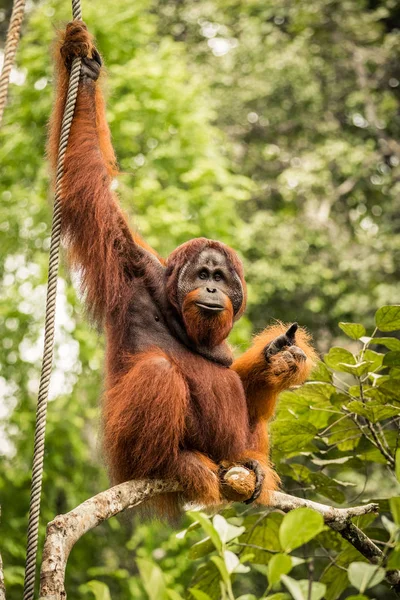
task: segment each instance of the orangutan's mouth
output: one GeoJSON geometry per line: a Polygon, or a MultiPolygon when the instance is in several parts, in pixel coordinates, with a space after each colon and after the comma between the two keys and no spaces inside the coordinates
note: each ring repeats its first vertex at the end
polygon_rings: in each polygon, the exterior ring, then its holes
{"type": "Polygon", "coordinates": [[[224,310],[224,306],[223,306],[219,304],[208,304],[204,303],[196,302],[196,305],[203,309],[211,311],[221,312],[220,311],[224,310]]]}

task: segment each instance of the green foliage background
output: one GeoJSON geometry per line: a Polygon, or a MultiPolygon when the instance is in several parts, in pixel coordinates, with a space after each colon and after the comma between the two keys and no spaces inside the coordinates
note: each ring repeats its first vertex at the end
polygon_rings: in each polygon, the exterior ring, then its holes
{"type": "MultiPolygon", "coordinates": [[[[394,461],[398,444],[399,358],[398,338],[375,345],[366,338],[373,333],[375,308],[398,301],[400,238],[399,50],[398,9],[394,0],[360,2],[324,0],[290,1],[160,0],[83,3],[83,12],[107,64],[108,116],[123,175],[117,179],[121,201],[147,240],[164,255],[192,236],[216,237],[238,249],[244,259],[249,285],[249,309],[231,336],[238,352],[246,348],[251,336],[274,318],[299,322],[309,327],[321,352],[343,344],[348,351],[331,349],[325,363],[303,391],[284,393],[273,429],[274,456],[286,490],[322,501],[345,505],[379,497],[389,523],[363,518],[360,525],[392,555],[392,567],[400,567],[400,550],[396,550],[399,488],[393,473],[395,466],[374,445],[370,424],[394,461]],[[336,322],[363,322],[368,332],[353,329],[348,341],[336,322]]],[[[8,599],[21,598],[35,406],[39,373],[50,224],[48,169],[43,157],[52,90],[50,48],[55,30],[70,18],[69,3],[52,0],[29,5],[0,141],[0,289],[0,501],[2,508],[0,547],[6,567],[8,599]]],[[[224,514],[231,527],[245,527],[245,531],[230,540],[189,551],[213,526],[217,533],[225,526],[202,520],[202,527],[178,539],[167,525],[114,520],[88,534],[74,549],[69,563],[67,588],[71,598],[175,598],[239,597],[311,598],[344,598],[361,591],[366,597],[393,598],[385,583],[365,576],[358,553],[325,529],[297,548],[282,543],[282,515],[246,513],[241,506],[224,514]],[[263,550],[243,551],[237,541],[263,550]],[[359,570],[368,586],[357,586],[359,570]],[[311,572],[315,582],[308,597],[311,572]],[[252,526],[261,519],[252,539],[252,526]]],[[[101,392],[103,337],[88,326],[66,269],[62,269],[59,292],[55,368],[52,383],[45,464],[42,524],[108,486],[98,442],[98,402],[101,392]]],[[[400,328],[395,318],[381,336],[400,328]]]]}

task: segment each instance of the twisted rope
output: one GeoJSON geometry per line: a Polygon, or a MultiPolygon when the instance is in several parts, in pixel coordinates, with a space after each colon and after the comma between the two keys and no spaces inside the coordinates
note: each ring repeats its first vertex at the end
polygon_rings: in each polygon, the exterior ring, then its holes
{"type": "Polygon", "coordinates": [[[25,4],[25,0],[15,0],[10,20],[9,28],[7,34],[6,43],[4,53],[4,60],[0,78],[0,127],[1,125],[7,98],[10,74],[14,61],[19,40],[21,27],[24,14],[25,4]]]}
{"type": "MultiPolygon", "coordinates": [[[[48,395],[53,359],[56,300],[61,230],[61,214],[62,180],[64,172],[64,162],[78,91],[81,66],[81,58],[75,58],[71,70],[67,95],[62,122],[57,161],[55,195],[50,249],[45,324],[43,360],[39,387],[36,420],[30,502],[25,575],[23,600],[33,600],[35,583],[38,541],[38,535],[44,455],[46,418],[47,412],[48,395]]],[[[73,19],[82,19],[80,0],[72,0],[73,19]]]]}

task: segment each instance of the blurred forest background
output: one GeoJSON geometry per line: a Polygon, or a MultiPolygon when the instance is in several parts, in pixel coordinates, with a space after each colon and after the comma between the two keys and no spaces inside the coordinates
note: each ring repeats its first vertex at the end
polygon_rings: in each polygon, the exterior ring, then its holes
{"type": "MultiPolygon", "coordinates": [[[[346,340],[337,322],[362,322],[371,334],[377,307],[398,302],[400,259],[400,9],[396,0],[241,0],[104,0],[98,3],[83,2],[84,19],[95,36],[107,68],[108,116],[122,173],[116,182],[122,203],[145,238],[164,256],[188,238],[202,235],[221,240],[237,249],[244,260],[249,286],[249,305],[230,339],[238,352],[246,348],[252,335],[276,318],[308,326],[321,354],[335,344],[342,344],[357,357],[361,329],[346,340]]],[[[2,508],[0,539],[10,600],[21,598],[36,398],[40,367],[51,214],[48,169],[44,156],[52,93],[51,45],[56,29],[70,19],[70,2],[55,0],[36,2],[29,1],[0,140],[0,501],[2,508]]],[[[311,551],[291,562],[292,581],[310,578],[310,560],[323,588],[285,588],[267,572],[271,555],[282,550],[259,540],[266,550],[249,560],[252,570],[239,576],[232,593],[219,584],[190,583],[203,554],[187,555],[190,544],[202,537],[176,538],[176,530],[164,524],[115,519],[87,535],[74,549],[68,568],[68,590],[71,598],[177,600],[180,596],[206,600],[210,598],[262,597],[333,600],[364,592],[368,598],[394,598],[383,582],[368,592],[347,579],[345,566],[363,558],[335,537],[321,531],[311,551]]],[[[332,357],[316,377],[325,387],[314,388],[314,397],[303,396],[301,417],[289,408],[294,395],[286,394],[275,425],[275,459],[287,490],[331,503],[345,504],[380,497],[383,510],[389,510],[389,498],[400,494],[390,461],[385,461],[365,431],[369,421],[378,425],[393,457],[397,450],[399,359],[399,347],[393,339],[389,360],[371,355],[364,371],[344,370],[344,392],[327,367],[341,369],[332,357]],[[342,417],[354,428],[351,441],[343,444],[348,430],[330,420],[344,394],[358,402],[350,377],[371,387],[385,366],[392,411],[364,415],[354,406],[355,418],[342,417]],[[323,400],[322,418],[313,422],[305,405],[323,400]],[[323,433],[328,426],[337,438],[327,440],[323,433]]],[[[42,526],[57,513],[64,512],[108,486],[98,441],[98,404],[101,393],[103,339],[85,321],[81,304],[66,269],[62,268],[59,288],[55,363],[46,444],[42,526]]],[[[394,548],[397,535],[380,520],[371,535],[394,548]]],[[[0,0],[0,36],[4,40],[11,8],[9,1],[0,0]]],[[[393,521],[399,525],[400,507],[391,502],[393,521]]],[[[236,524],[244,522],[240,512],[226,515],[236,524]]]]}

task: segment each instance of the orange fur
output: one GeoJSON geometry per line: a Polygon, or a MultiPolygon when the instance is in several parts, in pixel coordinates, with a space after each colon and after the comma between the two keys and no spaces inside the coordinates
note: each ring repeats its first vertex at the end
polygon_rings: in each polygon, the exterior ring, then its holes
{"type": "Polygon", "coordinates": [[[199,294],[198,290],[194,290],[186,295],[182,308],[182,314],[187,332],[189,336],[196,344],[208,346],[212,348],[222,343],[228,337],[233,325],[233,308],[230,299],[226,298],[225,308],[222,312],[205,316],[203,315],[201,310],[196,304],[199,294]]]}
{"type": "MultiPolygon", "coordinates": [[[[264,455],[269,455],[269,440],[267,423],[274,415],[277,400],[280,392],[293,386],[304,383],[317,359],[317,355],[311,344],[311,338],[308,332],[303,328],[299,328],[296,333],[295,343],[306,355],[306,361],[298,364],[296,370],[292,370],[285,360],[282,351],[266,362],[263,352],[268,343],[287,331],[289,324],[279,323],[265,329],[262,333],[255,337],[252,346],[232,364],[232,369],[236,371],[242,380],[248,405],[250,425],[253,429],[253,447],[264,455]]],[[[276,489],[279,479],[275,472],[271,471],[270,476],[275,486],[270,489],[276,489]]],[[[264,490],[258,502],[265,500],[264,490]]]]}
{"type": "MultiPolygon", "coordinates": [[[[82,288],[92,315],[99,323],[104,321],[105,313],[118,309],[122,314],[129,300],[129,277],[136,271],[138,262],[143,259],[139,248],[143,248],[158,257],[157,253],[136,234],[132,234],[126,218],[110,188],[112,177],[116,172],[116,161],[105,113],[105,106],[99,83],[87,82],[80,86],[68,143],[64,169],[62,207],[63,235],[69,249],[70,265],[81,268],[82,288]]],[[[62,33],[55,48],[57,92],[49,129],[48,154],[53,171],[56,167],[59,139],[69,76],[60,51],[66,42],[66,33],[62,33]]],[[[92,36],[87,31],[78,31],[77,38],[89,55],[93,44],[92,36]]],[[[74,54],[85,56],[82,50],[74,54]]]]}
{"type": "Polygon", "coordinates": [[[267,364],[264,357],[263,351],[267,344],[287,330],[290,325],[282,323],[278,323],[265,329],[262,333],[255,337],[252,346],[240,357],[234,363],[232,367],[239,375],[243,383],[249,403],[249,409],[253,419],[270,419],[274,413],[277,397],[280,392],[293,386],[302,384],[307,378],[317,358],[316,354],[311,344],[311,338],[308,332],[303,328],[299,328],[296,333],[295,344],[307,355],[307,361],[298,364],[297,370],[291,370],[281,353],[275,354],[267,364]]]}
{"type": "MultiPolygon", "coordinates": [[[[180,246],[165,262],[136,233],[132,233],[110,187],[116,164],[100,84],[85,78],[80,87],[65,160],[62,205],[62,231],[72,266],[79,268],[85,300],[90,312],[99,323],[104,324],[107,336],[107,388],[103,406],[104,447],[114,482],[147,477],[176,479],[182,484],[183,494],[167,494],[153,502],[171,514],[185,501],[219,504],[221,500],[217,467],[222,461],[234,464],[256,459],[266,475],[259,502],[268,503],[269,492],[278,486],[279,479],[269,463],[268,437],[265,423],[273,414],[279,391],[304,382],[315,356],[308,335],[303,329],[296,333],[296,343],[307,355],[307,362],[289,366],[282,351],[266,362],[263,353],[266,344],[286,330],[283,324],[270,327],[254,340],[253,346],[228,369],[232,357],[225,340],[235,320],[239,318],[246,306],[246,289],[241,262],[234,251],[220,242],[198,238],[180,246]],[[230,271],[240,279],[243,289],[240,306],[234,311],[230,299],[223,313],[210,317],[205,316],[194,303],[197,292],[189,293],[180,307],[177,290],[179,275],[190,260],[207,247],[223,253],[230,271]],[[194,348],[186,339],[195,340],[194,348]]],[[[51,165],[55,170],[60,131],[69,75],[61,56],[69,62],[73,56],[92,56],[93,41],[84,24],[75,21],[62,36],[57,46],[56,67],[58,86],[50,127],[48,150],[51,165]]]]}

